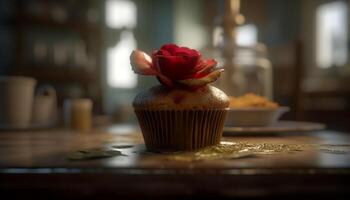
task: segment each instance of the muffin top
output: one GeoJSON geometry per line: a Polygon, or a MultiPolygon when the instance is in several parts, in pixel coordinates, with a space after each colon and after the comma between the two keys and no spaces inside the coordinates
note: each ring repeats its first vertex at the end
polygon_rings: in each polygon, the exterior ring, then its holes
{"type": "Polygon", "coordinates": [[[228,108],[229,104],[229,99],[225,93],[217,88],[212,86],[201,87],[197,89],[193,90],[188,90],[176,88],[170,88],[161,85],[150,88],[150,89],[140,93],[136,96],[133,102],[134,109],[169,110],[173,110],[196,109],[221,109],[228,108]]]}

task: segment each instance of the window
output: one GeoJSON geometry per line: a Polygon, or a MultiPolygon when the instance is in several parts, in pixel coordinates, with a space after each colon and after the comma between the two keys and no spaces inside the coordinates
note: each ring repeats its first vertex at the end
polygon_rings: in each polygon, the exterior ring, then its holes
{"type": "Polygon", "coordinates": [[[244,46],[255,46],[257,43],[257,28],[255,25],[251,24],[246,24],[248,25],[239,26],[237,29],[237,45],[244,46]]]}
{"type": "MultiPolygon", "coordinates": [[[[245,24],[247,25],[238,26],[236,30],[237,31],[236,38],[236,44],[240,46],[254,46],[257,44],[258,40],[258,34],[257,27],[253,24],[245,24]]],[[[215,27],[213,34],[213,42],[214,46],[216,46],[222,44],[223,40],[223,28],[218,26],[219,27],[215,27]]]]}
{"type": "Polygon", "coordinates": [[[120,30],[120,36],[119,40],[116,45],[111,48],[107,49],[107,82],[109,87],[116,88],[134,88],[137,84],[137,76],[132,72],[129,60],[129,56],[132,51],[136,48],[137,44],[132,31],[137,25],[136,20],[136,6],[134,2],[126,0],[107,0],[106,3],[106,23],[108,28],[120,30]]]}
{"type": "Polygon", "coordinates": [[[336,1],[331,3],[323,4],[317,8],[316,17],[316,62],[318,67],[323,68],[328,68],[334,66],[343,66],[347,61],[347,57],[348,53],[347,48],[347,38],[348,34],[347,19],[347,3],[343,1],[336,1]]]}
{"type": "Polygon", "coordinates": [[[109,28],[118,28],[116,29],[125,28],[132,29],[136,27],[136,13],[137,11],[135,3],[127,0],[108,0],[106,3],[106,23],[109,28]]]}
{"type": "Polygon", "coordinates": [[[130,54],[136,47],[136,42],[132,32],[130,30],[121,32],[120,40],[115,47],[108,49],[107,54],[107,79],[109,87],[122,88],[134,88],[137,84],[137,77],[131,69],[129,58],[130,54]]]}

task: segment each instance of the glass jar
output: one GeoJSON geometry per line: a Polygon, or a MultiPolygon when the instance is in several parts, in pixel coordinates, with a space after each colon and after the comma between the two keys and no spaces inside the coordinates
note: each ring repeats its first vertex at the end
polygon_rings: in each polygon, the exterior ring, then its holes
{"type": "Polygon", "coordinates": [[[225,91],[228,95],[233,96],[239,96],[243,95],[247,93],[254,93],[265,97],[272,100],[273,95],[272,82],[273,81],[272,72],[271,62],[267,58],[267,50],[265,45],[261,44],[257,44],[256,46],[248,47],[243,47],[237,46],[234,51],[233,61],[229,61],[225,60],[224,67],[225,65],[225,70],[222,75],[222,77],[218,82],[218,87],[225,91]]]}

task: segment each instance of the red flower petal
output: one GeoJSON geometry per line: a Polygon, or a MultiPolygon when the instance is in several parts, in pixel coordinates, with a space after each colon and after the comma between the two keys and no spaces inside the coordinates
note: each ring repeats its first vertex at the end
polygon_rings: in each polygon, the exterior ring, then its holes
{"type": "Polygon", "coordinates": [[[131,53],[130,58],[130,63],[132,67],[132,70],[136,73],[144,75],[156,75],[160,73],[154,69],[152,65],[152,60],[150,56],[143,52],[139,50],[135,50],[131,53]]]}
{"type": "Polygon", "coordinates": [[[160,55],[165,56],[172,56],[172,55],[169,51],[165,50],[159,50],[154,52],[153,52],[152,56],[160,55]]]}
{"type": "Polygon", "coordinates": [[[174,44],[166,44],[162,46],[161,49],[161,50],[165,50],[167,51],[172,55],[174,55],[177,49],[180,48],[180,47],[174,44]]]}
{"type": "Polygon", "coordinates": [[[171,86],[173,85],[173,83],[170,79],[163,75],[158,71],[156,70],[152,64],[152,60],[150,56],[143,52],[138,50],[134,50],[130,56],[130,61],[132,68],[134,72],[143,75],[155,75],[159,78],[160,82],[166,85],[171,86]]]}
{"type": "Polygon", "coordinates": [[[176,83],[175,82],[186,85],[190,87],[196,87],[204,85],[214,81],[219,77],[222,70],[214,69],[217,63],[214,59],[204,60],[201,59],[201,55],[199,51],[185,47],[180,47],[174,44],[167,44],[162,46],[160,50],[154,51],[152,54],[152,59],[145,53],[137,50],[132,53],[130,57],[132,68],[135,72],[144,75],[155,75],[162,84],[173,87],[176,83]]]}
{"type": "Polygon", "coordinates": [[[153,63],[158,69],[160,73],[166,76],[172,80],[180,80],[184,79],[191,78],[195,72],[193,69],[196,65],[198,61],[198,57],[178,56],[154,56],[153,59],[153,63]]]}
{"type": "Polygon", "coordinates": [[[200,56],[200,54],[197,50],[188,48],[186,47],[180,47],[174,44],[166,44],[162,46],[160,51],[166,51],[170,53],[170,55],[177,56],[200,56]]]}
{"type": "Polygon", "coordinates": [[[220,76],[223,69],[218,69],[214,71],[213,71],[207,75],[203,77],[199,78],[186,79],[184,80],[176,81],[187,86],[192,87],[198,87],[203,86],[209,83],[216,81],[220,76]]]}
{"type": "Polygon", "coordinates": [[[199,62],[199,63],[196,67],[196,71],[197,71],[195,75],[196,78],[199,78],[204,76],[212,72],[214,68],[215,66],[216,68],[217,62],[213,59],[207,59],[209,60],[205,60],[201,62],[199,62]]]}
{"type": "Polygon", "coordinates": [[[192,49],[185,47],[181,47],[177,49],[176,50],[174,54],[174,55],[179,56],[190,56],[199,57],[201,56],[199,52],[193,49],[192,49]]]}
{"type": "Polygon", "coordinates": [[[157,77],[160,83],[164,84],[165,85],[170,86],[170,87],[174,85],[173,81],[171,80],[167,77],[161,74],[160,73],[157,77]]]}

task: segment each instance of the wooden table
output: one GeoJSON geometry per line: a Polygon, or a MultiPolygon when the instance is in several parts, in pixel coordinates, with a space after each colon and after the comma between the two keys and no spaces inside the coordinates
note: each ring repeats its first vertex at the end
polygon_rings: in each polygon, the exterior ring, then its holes
{"type": "Polygon", "coordinates": [[[254,143],[303,144],[331,144],[346,149],[342,153],[321,151],[315,147],[295,153],[283,153],[236,159],[230,159],[208,160],[196,162],[189,162],[166,159],[165,154],[139,154],[144,148],[141,132],[132,126],[121,125],[104,129],[83,133],[64,130],[55,130],[19,132],[0,132],[0,195],[9,195],[13,198],[26,198],[34,196],[38,199],[60,199],[79,198],[90,199],[94,198],[101,199],[110,197],[116,198],[138,199],[138,197],[152,197],[152,199],[188,199],[193,196],[207,199],[216,198],[253,198],[260,197],[277,198],[308,198],[315,195],[319,198],[324,199],[350,196],[350,135],[343,133],[328,131],[309,133],[282,134],[273,136],[249,136],[223,137],[223,141],[244,141],[254,143]],[[67,160],[67,155],[77,150],[111,146],[121,144],[133,144],[132,148],[122,149],[124,156],[92,160],[75,161],[67,160]]]}

